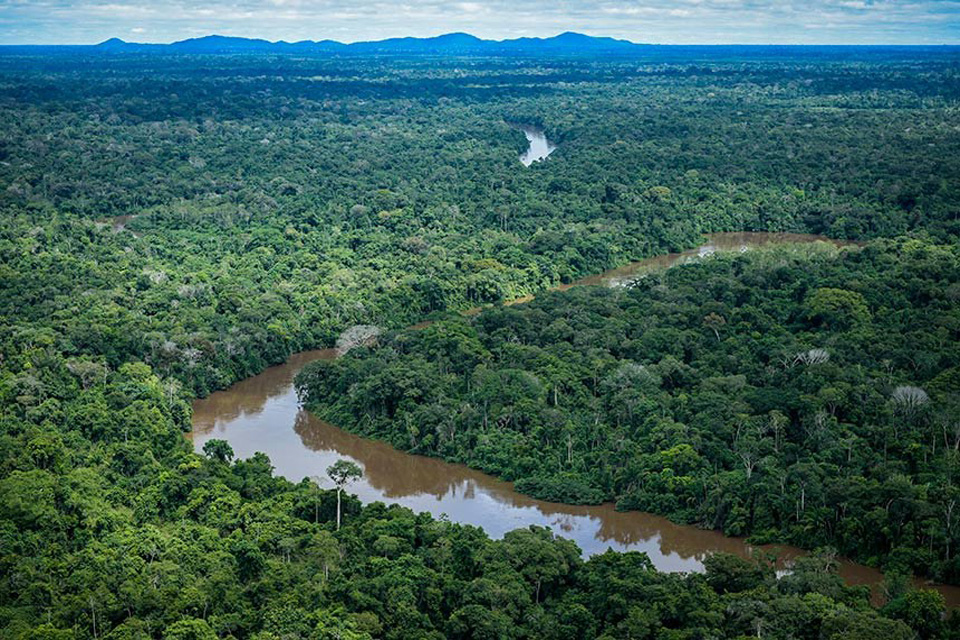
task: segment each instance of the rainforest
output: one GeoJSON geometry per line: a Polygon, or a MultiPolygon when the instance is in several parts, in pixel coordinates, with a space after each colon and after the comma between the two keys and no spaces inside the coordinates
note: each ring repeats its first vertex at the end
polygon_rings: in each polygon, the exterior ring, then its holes
{"type": "Polygon", "coordinates": [[[228,640],[598,638],[960,639],[949,588],[960,584],[960,54],[957,47],[648,47],[595,51],[581,42],[577,51],[366,51],[153,49],[141,47],[0,47],[0,637],[29,640],[228,640]],[[354,434],[500,478],[531,499],[656,514],[679,524],[745,539],[755,554],[703,553],[699,571],[663,572],[638,550],[587,553],[555,529],[526,523],[496,537],[475,524],[352,495],[351,484],[374,471],[346,460],[291,478],[264,452],[236,456],[228,431],[198,439],[193,403],[313,348],[338,351],[303,368],[294,382],[304,410],[354,434]],[[787,241],[698,257],[597,285],[591,275],[703,244],[706,234],[765,231],[787,241]],[[874,585],[848,585],[837,570],[852,561],[883,574],[874,585]],[[803,550],[786,564],[767,544],[803,550]]]}

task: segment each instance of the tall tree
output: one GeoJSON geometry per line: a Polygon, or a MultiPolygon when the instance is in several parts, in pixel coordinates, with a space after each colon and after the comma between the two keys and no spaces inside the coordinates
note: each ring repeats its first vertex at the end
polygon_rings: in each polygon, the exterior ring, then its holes
{"type": "Polygon", "coordinates": [[[326,471],[329,478],[333,481],[337,488],[337,531],[341,526],[341,497],[343,489],[352,482],[362,477],[363,474],[361,469],[357,464],[347,460],[340,459],[332,465],[328,467],[326,471]]]}

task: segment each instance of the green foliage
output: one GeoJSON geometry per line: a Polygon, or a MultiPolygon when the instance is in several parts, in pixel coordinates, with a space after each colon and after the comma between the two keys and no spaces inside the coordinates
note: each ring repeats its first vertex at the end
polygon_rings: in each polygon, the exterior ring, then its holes
{"type": "Polygon", "coordinates": [[[912,628],[916,630],[920,638],[924,639],[941,637],[944,627],[944,603],[943,596],[934,591],[922,590],[910,590],[886,605],[883,612],[889,617],[903,621],[912,628]]]}
{"type": "Polygon", "coordinates": [[[617,501],[619,508],[651,511],[734,535],[749,535],[811,547],[832,545],[848,556],[876,560],[889,569],[955,581],[954,552],[960,542],[954,514],[958,461],[954,430],[956,405],[951,375],[960,362],[960,310],[951,291],[960,284],[960,255],[956,243],[941,245],[915,239],[873,242],[862,248],[797,247],[717,257],[644,277],[627,290],[582,289],[544,295],[529,303],[439,320],[426,330],[404,330],[381,338],[380,346],[309,366],[298,378],[302,397],[323,417],[366,436],[384,439],[401,449],[461,462],[515,481],[518,489],[543,499],[570,502],[617,501]],[[725,321],[704,326],[704,313],[725,321]],[[457,356],[465,349],[481,355],[471,360],[457,356]]]}
{"type": "Polygon", "coordinates": [[[941,602],[926,593],[898,589],[886,610],[874,611],[862,590],[844,588],[829,557],[811,559],[778,581],[767,568],[717,557],[705,576],[660,574],[641,553],[607,553],[585,561],[573,545],[540,529],[514,531],[496,542],[479,530],[343,496],[277,477],[266,455],[236,461],[228,443],[210,440],[200,456],[187,443],[191,399],[238,381],[302,349],[331,345],[350,326],[396,329],[431,316],[441,320],[419,332],[390,333],[301,381],[313,406],[405,449],[448,457],[500,474],[539,496],[587,502],[607,499],[727,530],[820,544],[956,581],[957,340],[957,215],[960,135],[955,125],[956,67],[951,50],[653,52],[645,60],[463,60],[230,56],[162,58],[0,52],[0,637],[49,640],[412,638],[867,638],[949,637],[941,602]],[[648,278],[630,292],[581,291],[466,319],[448,313],[522,297],[646,256],[695,245],[703,232],[745,230],[813,232],[858,239],[909,235],[837,257],[827,249],[719,260],[648,278]],[[538,123],[560,146],[548,162],[524,169],[516,159],[524,139],[511,122],[538,123]]]}
{"type": "Polygon", "coordinates": [[[206,621],[199,619],[183,619],[169,626],[165,631],[163,635],[163,640],[216,640],[217,636],[206,621]]]}
{"type": "Polygon", "coordinates": [[[718,553],[705,558],[704,562],[706,582],[718,593],[738,593],[761,588],[772,581],[774,573],[773,567],[765,565],[759,562],[752,562],[731,554],[718,553]]]}
{"type": "Polygon", "coordinates": [[[866,301],[861,293],[833,288],[818,288],[807,297],[808,312],[810,317],[821,322],[829,327],[840,328],[847,328],[865,322],[869,319],[869,309],[866,301]]]}
{"type": "Polygon", "coordinates": [[[332,465],[328,467],[326,471],[328,476],[338,488],[342,488],[352,481],[359,479],[362,475],[362,470],[357,464],[347,460],[340,459],[332,465]]]}

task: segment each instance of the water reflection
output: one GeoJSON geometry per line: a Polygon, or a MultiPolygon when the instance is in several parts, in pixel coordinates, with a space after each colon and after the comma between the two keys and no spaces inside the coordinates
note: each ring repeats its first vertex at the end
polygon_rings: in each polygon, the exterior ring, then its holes
{"type": "MultiPolygon", "coordinates": [[[[610,549],[645,551],[658,569],[665,571],[701,571],[705,556],[720,551],[746,556],[754,550],[741,539],[726,537],[719,533],[671,523],[664,518],[641,512],[617,512],[612,505],[576,506],[539,501],[516,492],[511,484],[460,465],[397,451],[385,443],[358,437],[321,420],[301,408],[292,382],[296,374],[308,362],[336,357],[334,349],[296,353],[289,361],[194,403],[193,439],[197,451],[211,438],[228,440],[238,457],[246,458],[259,451],[268,455],[280,474],[295,482],[305,477],[318,477],[323,486],[332,487],[325,475],[325,468],[340,458],[351,459],[364,469],[364,477],[349,488],[364,502],[381,501],[398,503],[419,512],[426,511],[437,517],[445,514],[451,521],[479,526],[496,539],[511,530],[535,524],[549,527],[559,534],[575,541],[587,556],[610,549]]],[[[753,246],[779,241],[813,241],[816,237],[763,234],[717,234],[699,250],[657,258],[583,280],[581,284],[609,285],[655,266],[659,268],[709,252],[753,246]]],[[[850,584],[877,584],[883,577],[874,569],[843,561],[840,572],[850,584]]],[[[951,606],[960,605],[960,588],[940,587],[951,606]]],[[[802,553],[799,549],[780,546],[771,549],[786,560],[802,553]]]]}
{"type": "Polygon", "coordinates": [[[648,273],[679,264],[689,263],[720,252],[743,252],[750,249],[779,244],[806,244],[818,242],[826,242],[839,246],[846,244],[823,236],[808,234],[753,232],[712,233],[708,238],[708,242],[696,248],[680,253],[670,253],[636,262],[592,276],[585,277],[571,284],[563,285],[561,289],[586,285],[617,286],[626,285],[648,273]]]}
{"type": "MultiPolygon", "coordinates": [[[[646,551],[656,568],[666,571],[700,571],[705,555],[720,551],[746,556],[754,549],[740,539],[727,537],[715,532],[675,524],[661,517],[641,512],[618,512],[610,505],[575,506],[539,501],[514,491],[513,485],[468,468],[436,459],[402,453],[382,442],[361,438],[320,420],[300,407],[292,381],[296,374],[308,361],[334,357],[333,349],[299,353],[286,364],[269,368],[261,374],[195,403],[193,441],[198,451],[211,438],[226,439],[241,459],[262,451],[269,456],[280,474],[295,482],[305,477],[318,477],[323,486],[331,487],[325,476],[325,468],[340,458],[348,458],[364,468],[364,477],[349,489],[364,502],[380,501],[395,502],[419,512],[426,511],[437,517],[445,514],[451,521],[483,527],[495,539],[511,530],[533,524],[550,527],[559,534],[575,541],[587,556],[610,549],[646,551]]],[[[881,577],[875,570],[844,562],[842,572],[851,583],[876,583],[881,577]]],[[[791,558],[802,552],[795,548],[777,547],[780,557],[791,558]]]]}
{"type": "Polygon", "coordinates": [[[658,568],[670,571],[700,571],[704,554],[719,550],[746,554],[750,549],[740,541],[713,532],[679,526],[658,517],[637,512],[616,512],[611,505],[575,506],[542,502],[516,492],[512,485],[466,467],[435,459],[401,453],[383,442],[362,439],[317,418],[299,407],[291,379],[304,363],[301,357],[298,362],[271,368],[253,384],[248,381],[196,403],[193,439],[198,449],[210,438],[227,439],[239,457],[248,457],[259,451],[268,454],[280,474],[296,482],[305,477],[319,477],[323,487],[330,484],[323,474],[326,467],[342,457],[352,460],[364,468],[364,477],[350,488],[363,502],[382,501],[398,503],[419,512],[424,510],[438,517],[444,514],[452,521],[483,527],[489,535],[498,539],[508,531],[533,524],[547,526],[576,542],[588,556],[611,548],[619,550],[633,549],[647,552],[658,568]],[[241,400],[231,406],[231,398],[241,400]]]}

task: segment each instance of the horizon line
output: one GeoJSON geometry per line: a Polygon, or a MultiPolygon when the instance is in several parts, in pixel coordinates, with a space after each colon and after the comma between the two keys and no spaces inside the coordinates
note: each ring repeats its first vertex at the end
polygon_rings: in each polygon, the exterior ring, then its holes
{"type": "Polygon", "coordinates": [[[395,35],[378,39],[338,40],[331,38],[288,40],[284,39],[272,40],[259,36],[230,35],[212,32],[204,35],[192,36],[170,41],[142,41],[126,40],[118,36],[112,36],[98,42],[78,43],[65,42],[55,43],[14,43],[0,42],[0,47],[96,47],[108,42],[115,41],[130,45],[159,46],[167,46],[214,37],[265,42],[272,45],[293,45],[307,43],[334,43],[348,46],[358,44],[374,44],[398,39],[428,40],[453,35],[465,35],[487,43],[502,43],[520,40],[548,40],[569,34],[579,35],[597,39],[607,39],[631,44],[639,47],[646,46],[685,47],[731,46],[752,47],[823,47],[827,46],[844,47],[953,47],[960,46],[960,41],[899,43],[895,42],[858,43],[844,42],[825,42],[817,43],[799,42],[779,43],[775,42],[755,43],[730,41],[726,42],[708,42],[686,43],[664,42],[638,42],[624,37],[597,35],[576,31],[568,30],[549,36],[523,36],[503,38],[485,38],[463,31],[445,32],[429,36],[395,35]]]}
{"type": "Polygon", "coordinates": [[[394,35],[372,40],[339,40],[332,38],[289,40],[282,39],[274,40],[259,36],[228,35],[221,33],[212,33],[166,41],[150,41],[126,40],[118,36],[112,36],[96,42],[66,42],[46,43],[24,42],[0,42],[0,47],[96,47],[111,41],[118,41],[124,44],[162,47],[205,38],[217,37],[241,40],[257,40],[273,45],[293,45],[305,43],[334,43],[348,46],[358,44],[374,44],[391,40],[407,39],[418,40],[429,40],[451,35],[465,35],[473,37],[483,42],[494,43],[510,42],[518,40],[549,40],[565,34],[583,35],[592,38],[614,40],[627,43],[640,47],[650,46],[657,47],[960,47],[960,41],[924,42],[742,42],[735,41],[721,42],[639,42],[622,37],[610,36],[596,36],[581,32],[568,30],[549,36],[521,36],[510,38],[482,38],[465,31],[450,31],[431,36],[394,35]]]}

